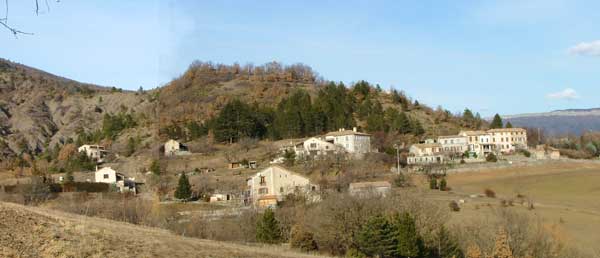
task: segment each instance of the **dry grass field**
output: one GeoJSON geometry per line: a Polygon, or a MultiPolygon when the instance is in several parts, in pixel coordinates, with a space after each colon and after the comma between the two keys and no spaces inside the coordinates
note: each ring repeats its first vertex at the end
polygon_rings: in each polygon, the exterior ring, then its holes
{"type": "Polygon", "coordinates": [[[600,248],[596,246],[600,239],[600,162],[575,162],[550,162],[533,166],[518,166],[513,168],[491,169],[481,171],[457,173],[448,175],[448,182],[453,191],[449,193],[430,191],[429,196],[442,200],[465,200],[460,212],[453,213],[453,219],[456,223],[465,224],[474,219],[481,219],[491,215],[499,209],[513,209],[529,213],[532,217],[564,234],[564,238],[572,244],[589,253],[598,253],[600,248]],[[496,198],[482,197],[472,198],[468,196],[476,194],[484,195],[484,189],[492,189],[496,194],[496,198]],[[502,207],[501,200],[514,200],[514,206],[502,207]],[[530,202],[534,203],[533,209],[520,204],[522,202],[530,202]]]}
{"type": "Polygon", "coordinates": [[[49,209],[23,206],[10,203],[0,203],[0,214],[3,218],[0,222],[0,257],[258,257],[317,257],[310,255],[293,252],[281,246],[249,246],[183,237],[161,229],[139,226],[115,221],[72,214],[49,209]]]}

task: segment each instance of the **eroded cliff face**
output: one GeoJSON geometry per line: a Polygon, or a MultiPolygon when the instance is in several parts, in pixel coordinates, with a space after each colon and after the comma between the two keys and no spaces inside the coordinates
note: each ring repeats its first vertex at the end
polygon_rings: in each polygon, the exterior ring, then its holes
{"type": "Polygon", "coordinates": [[[135,92],[123,92],[116,90],[77,82],[46,73],[35,69],[0,59],[0,157],[5,157],[26,151],[35,153],[43,151],[47,146],[51,146],[56,143],[65,141],[69,138],[75,138],[78,131],[83,130],[94,130],[101,127],[103,115],[107,113],[116,113],[120,112],[141,113],[151,116],[155,105],[145,94],[139,94],[135,92]]]}

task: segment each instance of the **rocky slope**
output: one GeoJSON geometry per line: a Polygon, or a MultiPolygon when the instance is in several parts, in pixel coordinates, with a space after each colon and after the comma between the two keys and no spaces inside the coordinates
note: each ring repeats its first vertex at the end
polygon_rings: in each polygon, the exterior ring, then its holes
{"type": "Polygon", "coordinates": [[[5,60],[0,58],[0,158],[26,151],[34,153],[38,153],[58,142],[64,142],[69,138],[73,138],[78,130],[93,130],[99,128],[104,114],[122,112],[145,113],[151,117],[155,105],[146,94],[138,94],[134,92],[122,92],[118,90],[81,83],[54,75],[32,68],[5,60]]]}

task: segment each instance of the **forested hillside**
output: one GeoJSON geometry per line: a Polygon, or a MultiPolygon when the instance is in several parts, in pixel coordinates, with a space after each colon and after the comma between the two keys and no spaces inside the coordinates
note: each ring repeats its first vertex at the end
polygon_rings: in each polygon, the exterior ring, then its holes
{"type": "Polygon", "coordinates": [[[259,66],[219,65],[208,63],[196,62],[181,76],[160,90],[159,110],[161,137],[192,140],[208,134],[218,142],[234,142],[244,137],[249,137],[272,140],[312,136],[339,129],[357,127],[361,130],[375,134],[376,148],[387,148],[397,140],[409,143],[430,136],[456,133],[462,128],[476,129],[485,125],[481,118],[467,109],[464,114],[457,116],[440,107],[435,110],[410,98],[402,91],[394,90],[386,92],[379,86],[362,81],[349,85],[320,79],[310,67],[301,64],[286,66],[274,62],[259,66]]]}

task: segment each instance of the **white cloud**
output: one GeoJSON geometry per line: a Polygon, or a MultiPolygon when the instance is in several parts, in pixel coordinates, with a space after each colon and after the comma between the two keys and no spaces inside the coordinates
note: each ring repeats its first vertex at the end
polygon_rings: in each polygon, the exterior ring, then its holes
{"type": "Polygon", "coordinates": [[[573,89],[571,88],[567,88],[561,91],[547,94],[546,96],[548,99],[563,100],[561,99],[570,100],[574,100],[579,98],[579,97],[578,93],[573,89]]]}
{"type": "Polygon", "coordinates": [[[571,54],[575,55],[594,56],[600,56],[600,40],[595,40],[597,41],[586,42],[582,42],[568,49],[568,53],[571,54]]]}

